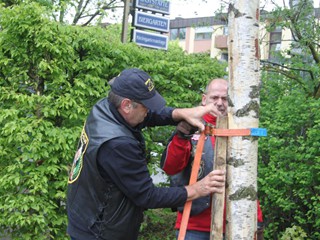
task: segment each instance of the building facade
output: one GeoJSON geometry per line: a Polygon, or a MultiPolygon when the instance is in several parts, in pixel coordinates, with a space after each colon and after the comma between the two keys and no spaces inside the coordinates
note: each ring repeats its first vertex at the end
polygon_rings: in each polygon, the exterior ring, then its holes
{"type": "MultiPolygon", "coordinates": [[[[170,41],[178,41],[180,47],[188,53],[209,53],[212,58],[217,58],[218,60],[227,61],[228,59],[228,38],[227,13],[223,14],[218,14],[212,17],[186,18],[176,18],[170,21],[170,28],[169,37],[170,41]]],[[[268,24],[268,12],[264,11],[261,11],[260,33],[260,44],[261,60],[272,60],[276,57],[276,52],[285,50],[289,48],[292,41],[291,31],[287,29],[276,28],[270,32],[265,31],[268,24]]],[[[315,8],[315,18],[320,19],[319,8],[315,8]]]]}

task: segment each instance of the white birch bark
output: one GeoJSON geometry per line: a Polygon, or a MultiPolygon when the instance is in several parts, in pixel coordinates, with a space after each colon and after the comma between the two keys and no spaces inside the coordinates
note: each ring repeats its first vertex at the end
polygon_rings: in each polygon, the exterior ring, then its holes
{"type": "MultiPolygon", "coordinates": [[[[259,124],[259,108],[260,104],[259,97],[260,80],[259,59],[259,46],[258,42],[259,30],[259,0],[233,0],[229,5],[229,24],[228,28],[229,32],[228,40],[229,62],[229,94],[228,123],[230,129],[257,128],[259,124]]],[[[232,240],[243,239],[254,240],[257,227],[257,159],[258,141],[257,137],[229,137],[228,141],[227,166],[227,212],[226,239],[232,240]]]]}

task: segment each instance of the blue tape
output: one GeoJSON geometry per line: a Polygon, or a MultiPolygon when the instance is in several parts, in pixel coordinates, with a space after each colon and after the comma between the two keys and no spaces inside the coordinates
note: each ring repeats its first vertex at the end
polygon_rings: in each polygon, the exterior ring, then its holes
{"type": "Polygon", "coordinates": [[[251,136],[257,136],[262,137],[267,136],[267,129],[263,128],[253,128],[249,129],[251,130],[251,136]]]}

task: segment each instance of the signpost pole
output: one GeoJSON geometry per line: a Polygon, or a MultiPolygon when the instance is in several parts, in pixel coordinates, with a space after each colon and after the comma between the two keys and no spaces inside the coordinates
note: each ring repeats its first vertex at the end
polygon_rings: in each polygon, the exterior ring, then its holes
{"type": "Polygon", "coordinates": [[[128,24],[129,13],[130,7],[130,0],[124,0],[124,8],[123,15],[122,30],[121,39],[122,43],[126,43],[127,41],[128,24]]]}

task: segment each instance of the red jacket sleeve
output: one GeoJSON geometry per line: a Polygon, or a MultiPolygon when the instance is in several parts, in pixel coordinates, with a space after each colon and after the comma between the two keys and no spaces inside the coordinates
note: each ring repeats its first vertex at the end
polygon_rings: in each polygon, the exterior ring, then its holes
{"type": "Polygon", "coordinates": [[[161,157],[165,160],[163,162],[162,169],[169,175],[173,175],[178,173],[184,169],[187,165],[190,158],[191,153],[192,145],[190,140],[181,138],[176,135],[172,138],[172,139],[168,144],[163,156],[161,157]]]}
{"type": "Polygon", "coordinates": [[[258,199],[257,202],[257,214],[258,222],[263,222],[263,215],[262,211],[260,207],[260,203],[258,199]]]}

